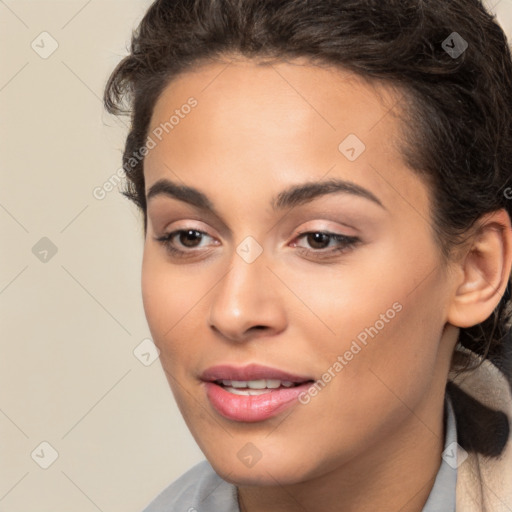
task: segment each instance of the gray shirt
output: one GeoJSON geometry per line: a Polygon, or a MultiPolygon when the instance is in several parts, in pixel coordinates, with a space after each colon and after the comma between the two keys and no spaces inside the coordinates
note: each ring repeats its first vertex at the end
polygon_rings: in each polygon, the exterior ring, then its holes
{"type": "MultiPolygon", "coordinates": [[[[168,486],[145,508],[143,512],[239,512],[236,486],[221,479],[215,472],[209,463],[205,460],[197,464],[168,486]]],[[[446,395],[445,404],[445,419],[446,431],[443,458],[430,494],[422,512],[455,512],[455,497],[457,473],[457,439],[455,417],[450,400],[446,395]]]]}

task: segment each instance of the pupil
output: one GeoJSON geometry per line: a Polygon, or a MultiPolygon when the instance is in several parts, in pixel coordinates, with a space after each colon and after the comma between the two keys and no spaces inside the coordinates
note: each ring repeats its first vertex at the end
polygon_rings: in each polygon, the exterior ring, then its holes
{"type": "Polygon", "coordinates": [[[329,239],[329,235],[322,233],[314,233],[310,235],[309,234],[310,240],[314,240],[313,241],[310,245],[315,248],[324,248],[325,243],[326,241],[328,245],[329,239]],[[315,247],[315,243],[317,246],[318,244],[323,247],[315,247]]]}
{"type": "Polygon", "coordinates": [[[182,242],[184,246],[189,247],[193,247],[194,243],[190,244],[187,242],[193,241],[191,242],[198,241],[201,235],[198,231],[193,230],[189,230],[180,234],[180,242],[182,242]]]}

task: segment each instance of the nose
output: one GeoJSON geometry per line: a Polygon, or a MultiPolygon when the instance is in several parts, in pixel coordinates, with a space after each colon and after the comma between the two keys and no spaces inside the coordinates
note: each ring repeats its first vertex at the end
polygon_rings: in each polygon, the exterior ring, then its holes
{"type": "Polygon", "coordinates": [[[231,267],[212,291],[209,320],[210,327],[219,334],[230,341],[241,342],[258,337],[274,335],[286,329],[286,318],[284,306],[280,295],[283,291],[283,285],[269,267],[262,253],[253,263],[248,263],[236,253],[234,253],[231,267]]]}

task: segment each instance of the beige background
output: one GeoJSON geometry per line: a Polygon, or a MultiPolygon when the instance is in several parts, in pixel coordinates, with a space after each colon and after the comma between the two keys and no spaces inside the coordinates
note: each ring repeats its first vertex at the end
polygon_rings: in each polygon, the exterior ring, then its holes
{"type": "MultiPolygon", "coordinates": [[[[138,211],[114,189],[99,200],[92,193],[119,170],[126,125],[103,112],[101,98],[106,78],[125,52],[131,33],[151,1],[88,0],[34,1],[0,0],[0,223],[1,235],[0,270],[1,345],[0,362],[0,512],[139,512],[165,486],[202,458],[179,413],[157,359],[147,367],[147,345],[137,346],[150,336],[144,317],[140,293],[142,231],[138,211]]],[[[490,1],[507,33],[512,35],[512,0],[490,1]]]]}

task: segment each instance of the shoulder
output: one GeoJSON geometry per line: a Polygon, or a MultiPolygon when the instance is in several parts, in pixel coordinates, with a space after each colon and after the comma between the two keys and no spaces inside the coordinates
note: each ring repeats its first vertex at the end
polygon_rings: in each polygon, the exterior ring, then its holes
{"type": "Polygon", "coordinates": [[[228,512],[239,512],[236,496],[236,487],[222,479],[214,470],[208,461],[204,460],[194,466],[167,487],[145,508],[142,512],[170,512],[174,511],[191,512],[203,511],[228,512]]]}

